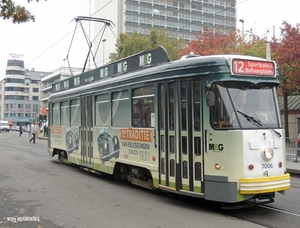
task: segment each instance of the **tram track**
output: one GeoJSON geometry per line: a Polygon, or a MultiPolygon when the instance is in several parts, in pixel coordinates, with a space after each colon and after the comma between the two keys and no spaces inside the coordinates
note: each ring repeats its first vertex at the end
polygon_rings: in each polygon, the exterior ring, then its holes
{"type": "Polygon", "coordinates": [[[300,221],[300,213],[289,210],[287,206],[285,210],[275,205],[259,205],[256,207],[248,208],[239,210],[229,211],[219,211],[221,214],[256,224],[264,227],[273,228],[281,228],[283,227],[288,228],[292,228],[299,227],[300,221]]]}
{"type": "Polygon", "coordinates": [[[271,210],[287,214],[295,216],[300,217],[300,214],[292,212],[287,210],[279,209],[269,205],[259,205],[259,207],[260,207],[271,210]]]}

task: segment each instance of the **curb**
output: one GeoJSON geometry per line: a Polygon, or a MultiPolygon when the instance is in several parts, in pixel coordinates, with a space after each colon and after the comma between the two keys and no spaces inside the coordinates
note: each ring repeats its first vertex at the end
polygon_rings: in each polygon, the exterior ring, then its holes
{"type": "Polygon", "coordinates": [[[47,140],[48,140],[48,137],[38,137],[38,139],[47,140]]]}
{"type": "Polygon", "coordinates": [[[293,174],[300,175],[300,170],[288,168],[286,169],[288,173],[293,174]]]}

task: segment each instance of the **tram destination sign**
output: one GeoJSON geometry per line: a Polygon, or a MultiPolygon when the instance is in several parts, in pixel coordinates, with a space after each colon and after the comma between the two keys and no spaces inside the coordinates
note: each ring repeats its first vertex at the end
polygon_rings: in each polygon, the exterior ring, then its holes
{"type": "Polygon", "coordinates": [[[270,77],[274,77],[276,72],[275,66],[274,62],[270,61],[251,60],[239,59],[233,59],[232,62],[232,72],[237,75],[245,75],[249,76],[250,75],[257,76],[270,77]]]}
{"type": "Polygon", "coordinates": [[[153,65],[164,63],[170,61],[169,57],[166,51],[163,47],[158,47],[148,51],[141,52],[131,56],[122,59],[110,64],[101,67],[94,70],[88,71],[83,73],[58,82],[52,85],[52,93],[53,93],[73,88],[80,86],[109,77],[121,76],[125,73],[132,71],[138,70],[148,66],[153,65]]]}

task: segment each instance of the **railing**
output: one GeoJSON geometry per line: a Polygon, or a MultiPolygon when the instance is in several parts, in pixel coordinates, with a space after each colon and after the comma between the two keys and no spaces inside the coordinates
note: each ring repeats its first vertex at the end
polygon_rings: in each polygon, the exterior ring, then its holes
{"type": "Polygon", "coordinates": [[[297,138],[286,138],[286,160],[290,160],[296,162],[300,162],[300,157],[299,159],[300,153],[300,143],[298,144],[297,138]]]}

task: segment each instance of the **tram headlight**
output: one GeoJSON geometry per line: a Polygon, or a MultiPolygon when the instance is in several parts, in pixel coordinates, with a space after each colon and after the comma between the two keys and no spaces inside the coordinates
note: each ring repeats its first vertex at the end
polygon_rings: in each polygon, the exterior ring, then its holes
{"type": "Polygon", "coordinates": [[[267,147],[268,148],[264,148],[262,151],[263,158],[267,160],[271,160],[273,158],[274,154],[274,150],[272,149],[267,147]]]}

